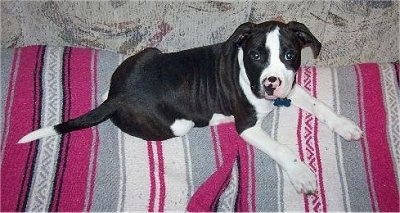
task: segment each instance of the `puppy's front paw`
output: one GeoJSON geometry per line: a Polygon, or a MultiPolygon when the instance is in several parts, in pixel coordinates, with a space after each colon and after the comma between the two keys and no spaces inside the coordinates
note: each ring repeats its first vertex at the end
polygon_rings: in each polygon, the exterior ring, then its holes
{"type": "Polygon", "coordinates": [[[343,117],[339,117],[338,120],[333,127],[333,131],[334,131],[340,135],[340,136],[349,141],[352,140],[358,140],[362,137],[363,133],[361,129],[352,121],[348,119],[343,117]]]}
{"type": "Polygon", "coordinates": [[[309,195],[313,194],[317,192],[317,183],[315,174],[309,169],[307,165],[302,162],[295,162],[295,164],[290,168],[287,171],[288,176],[292,184],[298,193],[304,193],[308,195],[309,195]]]}

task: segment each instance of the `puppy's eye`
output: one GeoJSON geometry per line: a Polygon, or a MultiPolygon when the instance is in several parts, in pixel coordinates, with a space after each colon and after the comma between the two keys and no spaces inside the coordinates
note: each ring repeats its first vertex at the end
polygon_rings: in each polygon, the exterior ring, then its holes
{"type": "Polygon", "coordinates": [[[260,60],[261,58],[261,54],[257,51],[254,50],[250,52],[249,55],[250,59],[256,61],[260,60]]]}
{"type": "Polygon", "coordinates": [[[292,50],[288,50],[284,55],[284,59],[287,61],[289,61],[293,60],[295,56],[295,52],[292,50]]]}

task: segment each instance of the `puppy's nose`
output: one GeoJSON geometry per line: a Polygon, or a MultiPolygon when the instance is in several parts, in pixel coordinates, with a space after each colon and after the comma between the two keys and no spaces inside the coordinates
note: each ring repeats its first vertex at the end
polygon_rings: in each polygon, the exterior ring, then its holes
{"type": "Polygon", "coordinates": [[[281,83],[282,83],[280,78],[273,76],[271,76],[264,79],[263,83],[265,91],[268,95],[273,95],[276,88],[277,89],[280,85],[281,87],[281,83]]]}
{"type": "Polygon", "coordinates": [[[270,84],[272,88],[276,88],[280,86],[281,84],[281,79],[277,77],[273,76],[271,76],[267,78],[264,84],[266,86],[270,86],[270,84]]]}
{"type": "Polygon", "coordinates": [[[276,81],[278,79],[276,77],[272,76],[273,77],[268,77],[268,81],[272,83],[276,81]]]}

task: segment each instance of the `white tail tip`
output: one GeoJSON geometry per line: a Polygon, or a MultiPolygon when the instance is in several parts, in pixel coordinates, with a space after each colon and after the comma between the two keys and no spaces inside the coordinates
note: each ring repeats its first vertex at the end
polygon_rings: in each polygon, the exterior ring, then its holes
{"type": "Polygon", "coordinates": [[[56,135],[58,134],[55,130],[53,126],[49,127],[47,127],[36,130],[26,135],[17,142],[19,144],[23,144],[28,143],[35,140],[46,137],[56,135]]]}

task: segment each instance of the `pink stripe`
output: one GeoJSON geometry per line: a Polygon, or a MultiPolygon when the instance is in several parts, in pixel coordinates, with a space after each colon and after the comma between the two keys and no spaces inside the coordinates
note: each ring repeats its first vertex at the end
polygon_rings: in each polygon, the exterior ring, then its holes
{"type": "Polygon", "coordinates": [[[394,166],[391,155],[386,127],[386,116],[383,96],[383,92],[381,88],[380,71],[377,64],[359,64],[359,77],[362,79],[363,85],[361,85],[364,99],[362,101],[363,110],[365,119],[364,122],[366,135],[363,141],[365,147],[365,151],[369,154],[364,156],[365,158],[369,156],[369,162],[371,166],[372,174],[371,181],[373,184],[376,199],[379,207],[379,211],[399,211],[399,194],[395,177],[394,166]]]}
{"type": "Polygon", "coordinates": [[[239,141],[241,142],[238,142],[240,160],[239,165],[239,179],[240,177],[239,186],[238,204],[239,209],[237,210],[242,211],[249,212],[251,207],[250,208],[248,197],[249,199],[249,176],[252,174],[249,174],[249,162],[249,158],[247,150],[247,143],[243,141],[239,141]]]}
{"type": "Polygon", "coordinates": [[[211,132],[213,145],[213,149],[215,154],[215,160],[217,169],[218,168],[221,166],[220,157],[220,152],[218,150],[219,143],[217,137],[216,133],[217,129],[217,127],[215,126],[211,126],[211,132]]]}
{"type": "Polygon", "coordinates": [[[194,194],[190,200],[187,207],[187,211],[216,211],[216,205],[219,198],[221,194],[229,182],[230,178],[231,171],[235,161],[238,154],[238,149],[237,145],[239,137],[237,133],[234,125],[230,123],[231,124],[222,124],[218,126],[218,133],[221,150],[223,158],[222,164],[199,188],[194,194]]]}
{"type": "MultiPolygon", "coordinates": [[[[97,164],[98,157],[99,143],[99,137],[98,128],[96,127],[94,128],[93,129],[93,134],[94,138],[93,143],[94,141],[94,146],[92,152],[94,156],[93,157],[93,161],[91,162],[92,168],[90,180],[91,180],[88,185],[89,189],[89,198],[87,209],[84,210],[86,211],[90,211],[91,209],[93,198],[95,185],[97,164]]],[[[93,74],[92,83],[93,90],[92,95],[92,107],[96,107],[97,105],[97,93],[98,95],[97,87],[98,89],[97,80],[97,76],[98,68],[97,70],[98,58],[98,50],[92,50],[94,55],[93,54],[92,63],[92,76],[93,74]]]]}
{"type": "Polygon", "coordinates": [[[165,201],[166,195],[165,176],[164,160],[163,153],[162,145],[161,141],[157,141],[156,147],[157,147],[158,162],[159,166],[158,165],[159,173],[160,190],[159,201],[159,206],[158,211],[160,212],[164,211],[165,201]]]}
{"type": "Polygon", "coordinates": [[[41,64],[41,55],[44,49],[42,46],[31,46],[25,48],[17,49],[14,54],[12,76],[16,76],[15,82],[13,82],[9,85],[14,85],[14,91],[9,90],[8,98],[14,96],[13,102],[8,102],[7,110],[10,114],[8,134],[3,137],[5,145],[4,155],[2,160],[1,175],[1,206],[1,211],[24,211],[25,201],[28,190],[28,186],[31,176],[31,170],[35,155],[36,143],[31,143],[28,145],[19,145],[15,143],[24,135],[38,127],[37,117],[34,122],[31,118],[39,112],[35,112],[35,102],[40,104],[35,98],[33,90],[38,86],[34,84],[34,74],[40,74],[40,70],[36,65],[37,63],[41,64]],[[16,59],[20,53],[19,65],[16,59]]]}
{"type": "MultiPolygon", "coordinates": [[[[377,208],[376,203],[374,196],[375,194],[373,191],[373,185],[370,172],[370,165],[368,159],[370,159],[366,156],[368,156],[366,146],[366,142],[364,137],[360,139],[361,143],[361,144],[364,157],[364,162],[366,170],[367,179],[368,189],[370,196],[373,211],[376,211],[377,208]]],[[[356,70],[357,84],[358,91],[357,92],[358,101],[360,117],[360,124],[363,125],[362,127],[365,133],[364,111],[363,100],[362,84],[363,85],[361,77],[361,73],[359,67],[356,66],[355,69],[356,70]]]]}
{"type": "MultiPolygon", "coordinates": [[[[85,197],[88,177],[92,174],[88,174],[90,162],[90,156],[92,144],[94,141],[92,131],[91,129],[84,129],[69,134],[69,138],[63,143],[67,143],[67,147],[64,151],[66,159],[59,190],[58,211],[80,211],[84,210],[85,197]]],[[[70,67],[69,77],[69,87],[70,103],[64,106],[70,110],[69,118],[75,118],[92,109],[92,90],[94,86],[88,79],[91,79],[91,50],[82,48],[72,48],[71,51],[69,67],[70,67]]]]}
{"type": "Polygon", "coordinates": [[[251,182],[252,190],[252,194],[251,192],[250,197],[252,205],[251,207],[252,207],[251,211],[256,211],[256,179],[255,170],[256,172],[255,165],[255,154],[254,147],[253,147],[249,145],[251,158],[251,163],[250,167],[252,172],[251,173],[251,178],[252,184],[251,182]]]}
{"type": "Polygon", "coordinates": [[[147,142],[148,152],[149,163],[150,179],[150,194],[148,210],[149,212],[153,212],[154,211],[156,188],[155,172],[155,168],[154,155],[152,147],[152,142],[150,141],[147,142]]]}

